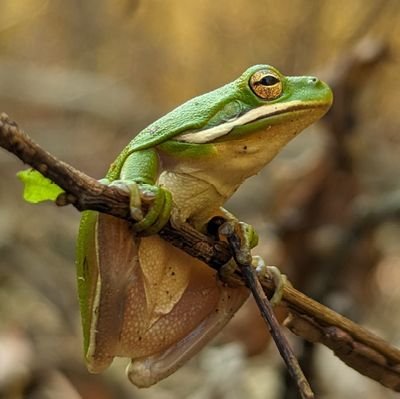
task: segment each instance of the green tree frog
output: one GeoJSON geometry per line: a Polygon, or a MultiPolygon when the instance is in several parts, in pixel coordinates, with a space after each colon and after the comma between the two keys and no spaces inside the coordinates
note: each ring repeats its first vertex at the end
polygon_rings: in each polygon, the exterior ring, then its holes
{"type": "Polygon", "coordinates": [[[106,369],[116,357],[126,357],[132,359],[126,373],[133,384],[143,387],[149,386],[171,374],[196,353],[221,330],[249,296],[246,287],[230,287],[221,283],[209,267],[166,242],[156,234],[171,217],[175,223],[188,222],[198,229],[204,229],[210,219],[219,215],[233,219],[222,207],[246,178],[255,174],[275,157],[281,148],[306,127],[324,115],[332,104],[332,92],[326,84],[314,77],[286,77],[273,67],[266,65],[256,65],[248,69],[237,79],[213,91],[190,100],[147,127],[132,140],[112,165],[105,180],[129,190],[132,218],[137,222],[132,224],[105,214],[89,211],[83,213],[78,243],[78,283],[84,338],[84,349],[89,370],[96,373],[106,369]],[[147,203],[147,212],[142,212],[142,203],[147,203]]]}

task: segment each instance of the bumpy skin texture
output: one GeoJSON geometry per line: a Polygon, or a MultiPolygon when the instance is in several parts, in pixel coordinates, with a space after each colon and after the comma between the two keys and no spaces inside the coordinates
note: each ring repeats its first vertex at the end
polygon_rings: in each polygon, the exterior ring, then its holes
{"type": "MultiPolygon", "coordinates": [[[[156,235],[142,238],[134,236],[127,222],[93,212],[85,212],[82,219],[78,244],[78,280],[86,356],[89,369],[94,372],[100,372],[110,364],[114,356],[130,357],[134,360],[128,370],[129,379],[138,386],[148,386],[169,375],[208,342],[229,320],[249,295],[246,287],[232,288],[223,286],[207,266],[165,242],[156,235]]],[[[210,218],[223,212],[221,207],[247,177],[255,174],[277,154],[280,149],[300,131],[323,115],[331,104],[332,96],[328,87],[317,79],[308,77],[285,77],[270,66],[256,66],[249,69],[235,81],[221,88],[189,101],[145,129],[127,146],[111,167],[107,177],[111,181],[118,179],[140,183],[154,184],[171,192],[173,201],[171,216],[178,222],[188,221],[201,230],[210,218]],[[249,87],[249,78],[258,70],[270,71],[282,81],[282,96],[272,101],[265,101],[257,97],[249,87]],[[225,126],[228,122],[243,116],[248,119],[212,142],[203,144],[185,143],[179,141],[179,135],[225,126]]]]}

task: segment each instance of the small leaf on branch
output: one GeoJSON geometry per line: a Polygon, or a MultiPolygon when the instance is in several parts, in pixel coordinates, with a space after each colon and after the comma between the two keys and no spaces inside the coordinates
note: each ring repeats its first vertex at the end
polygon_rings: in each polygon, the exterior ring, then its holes
{"type": "Polygon", "coordinates": [[[21,180],[24,185],[24,190],[23,197],[27,202],[36,204],[45,201],[55,201],[60,194],[64,192],[60,187],[49,179],[45,177],[39,172],[32,169],[28,169],[17,173],[18,178],[21,180]]]}

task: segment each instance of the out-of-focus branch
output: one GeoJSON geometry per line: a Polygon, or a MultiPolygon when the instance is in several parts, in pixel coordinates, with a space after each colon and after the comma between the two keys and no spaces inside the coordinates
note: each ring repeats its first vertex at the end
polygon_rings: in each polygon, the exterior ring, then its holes
{"type": "Polygon", "coordinates": [[[126,87],[121,80],[113,79],[107,76],[90,72],[79,70],[72,71],[67,69],[34,65],[1,58],[0,63],[0,98],[29,104],[31,106],[43,106],[51,109],[91,114],[96,117],[119,125],[130,124],[138,122],[139,118],[145,120],[154,114],[156,110],[150,103],[143,104],[144,98],[138,98],[133,91],[126,87]],[[135,108],[140,108],[140,113],[134,114],[135,108]]]}
{"type": "MultiPolygon", "coordinates": [[[[285,325],[296,334],[312,342],[318,342],[332,349],[336,355],[351,367],[365,375],[396,391],[400,391],[400,350],[349,320],[301,293],[288,284],[283,287],[282,306],[287,308],[289,316],[285,325]]],[[[107,187],[49,154],[31,140],[15,123],[10,121],[3,113],[0,117],[0,146],[14,154],[25,163],[36,169],[64,189],[67,194],[63,196],[59,205],[73,204],[80,211],[87,209],[96,210],[129,220],[129,203],[126,195],[115,188],[107,187]]],[[[187,224],[176,228],[168,224],[160,233],[163,238],[216,269],[229,260],[231,256],[227,243],[216,241],[198,232],[187,224]]],[[[261,282],[266,294],[271,297],[275,289],[273,280],[267,276],[261,282]]]]}

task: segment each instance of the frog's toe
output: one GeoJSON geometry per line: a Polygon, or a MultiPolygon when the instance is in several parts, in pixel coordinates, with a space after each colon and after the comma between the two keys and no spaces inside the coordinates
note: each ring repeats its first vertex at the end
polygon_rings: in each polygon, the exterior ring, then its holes
{"type": "Polygon", "coordinates": [[[130,195],[132,188],[138,184],[132,181],[119,179],[111,181],[111,182],[106,178],[100,180],[101,183],[109,185],[110,187],[114,187],[130,195]]]}
{"type": "Polygon", "coordinates": [[[167,190],[164,190],[164,202],[162,207],[160,211],[157,216],[156,220],[150,227],[146,228],[145,233],[146,235],[150,235],[158,233],[164,226],[169,220],[171,214],[172,206],[172,197],[171,193],[167,190]]]}
{"type": "Polygon", "coordinates": [[[133,230],[136,232],[141,232],[147,235],[155,234],[168,222],[172,207],[172,197],[170,192],[166,188],[149,185],[141,185],[140,189],[142,196],[141,196],[144,203],[148,203],[148,211],[142,219],[133,225],[133,230]]]}
{"type": "Polygon", "coordinates": [[[246,240],[250,249],[252,249],[256,246],[257,246],[259,238],[257,233],[253,226],[249,224],[240,221],[240,225],[243,232],[246,240]]]}
{"type": "Polygon", "coordinates": [[[111,184],[109,179],[107,178],[101,178],[103,179],[99,179],[98,182],[105,185],[109,185],[111,184]]]}
{"type": "Polygon", "coordinates": [[[133,220],[137,221],[138,222],[142,221],[144,217],[143,214],[142,210],[139,208],[130,206],[130,214],[133,220]]]}
{"type": "Polygon", "coordinates": [[[257,275],[262,278],[267,274],[273,281],[275,285],[275,290],[273,295],[270,301],[271,305],[274,306],[278,305],[282,300],[283,292],[284,287],[288,282],[286,275],[282,274],[278,268],[274,266],[267,266],[262,258],[258,256],[253,256],[253,260],[252,263],[256,270],[257,275]]]}
{"type": "MultiPolygon", "coordinates": [[[[117,188],[125,193],[129,194],[130,202],[130,212],[132,219],[139,222],[139,221],[143,220],[142,203],[142,195],[140,191],[139,186],[136,182],[127,180],[113,180],[109,185],[109,186],[117,188]]],[[[107,180],[106,178],[102,180],[107,180]]]]}

